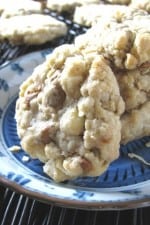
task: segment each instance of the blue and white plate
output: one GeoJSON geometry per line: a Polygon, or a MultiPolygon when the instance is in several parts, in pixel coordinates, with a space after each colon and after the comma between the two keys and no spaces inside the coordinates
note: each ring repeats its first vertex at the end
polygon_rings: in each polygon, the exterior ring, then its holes
{"type": "Polygon", "coordinates": [[[16,152],[10,151],[10,148],[15,145],[20,145],[16,130],[16,123],[14,118],[15,110],[15,104],[17,97],[20,84],[31,74],[36,66],[44,61],[47,54],[49,54],[49,50],[36,52],[21,57],[0,69],[0,182],[5,185],[19,192],[34,198],[50,203],[52,202],[58,205],[69,207],[92,209],[121,209],[147,206],[150,205],[150,166],[143,163],[136,159],[129,158],[128,153],[134,153],[140,155],[148,162],[150,162],[150,148],[146,147],[146,143],[150,142],[150,137],[145,137],[139,140],[132,142],[125,146],[120,146],[120,157],[110,165],[107,171],[101,176],[93,178],[89,177],[85,178],[80,178],[58,184],[53,181],[43,173],[42,164],[39,160],[35,160],[28,158],[30,160],[24,160],[27,155],[22,149],[16,152]]]}

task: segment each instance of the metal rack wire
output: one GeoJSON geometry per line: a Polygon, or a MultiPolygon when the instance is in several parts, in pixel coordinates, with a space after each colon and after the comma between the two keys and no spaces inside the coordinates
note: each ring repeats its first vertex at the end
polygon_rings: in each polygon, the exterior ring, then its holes
{"type": "Polygon", "coordinates": [[[89,211],[76,209],[62,208],[54,205],[50,205],[31,199],[28,197],[18,194],[7,188],[0,186],[0,224],[3,225],[84,225],[82,224],[89,225],[145,225],[149,225],[150,216],[149,214],[150,208],[146,208],[136,209],[121,211],[89,211]]]}

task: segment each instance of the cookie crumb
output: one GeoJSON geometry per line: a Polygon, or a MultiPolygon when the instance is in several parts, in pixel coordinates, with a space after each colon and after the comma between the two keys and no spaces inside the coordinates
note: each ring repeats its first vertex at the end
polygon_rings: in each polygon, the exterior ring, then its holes
{"type": "Polygon", "coordinates": [[[21,147],[17,145],[14,145],[10,147],[9,146],[9,150],[13,152],[15,152],[21,150],[21,147]]]}
{"type": "Polygon", "coordinates": [[[148,166],[150,166],[150,163],[145,160],[145,159],[138,155],[134,153],[128,153],[129,158],[133,159],[131,158],[133,158],[137,159],[144,164],[148,166]]]}
{"type": "Polygon", "coordinates": [[[22,159],[23,162],[28,162],[30,158],[27,156],[23,156],[22,159]]]}
{"type": "Polygon", "coordinates": [[[145,142],[145,146],[149,148],[150,146],[150,141],[146,143],[145,142]]]}

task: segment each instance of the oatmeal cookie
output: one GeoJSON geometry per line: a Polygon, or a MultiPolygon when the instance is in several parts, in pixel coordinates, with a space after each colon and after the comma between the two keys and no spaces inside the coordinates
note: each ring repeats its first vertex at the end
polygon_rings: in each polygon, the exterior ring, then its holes
{"type": "Polygon", "coordinates": [[[88,5],[77,7],[76,7],[73,20],[75,22],[85,26],[91,26],[95,24],[100,20],[108,20],[108,19],[112,20],[114,19],[118,21],[118,22],[122,21],[122,18],[128,11],[129,10],[127,6],[119,5],[110,5],[98,4],[100,5],[94,4],[90,4],[92,5],[88,5]]]}
{"type": "Polygon", "coordinates": [[[145,63],[149,63],[150,61],[150,15],[149,15],[143,11],[139,11],[134,17],[132,16],[125,20],[121,23],[117,23],[116,21],[106,22],[100,22],[91,28],[84,34],[77,37],[75,41],[76,48],[82,52],[82,54],[103,54],[110,62],[111,60],[112,65],[120,69],[126,69],[131,70],[141,66],[145,63]]]}
{"type": "Polygon", "coordinates": [[[132,110],[131,112],[127,113],[124,114],[121,119],[122,125],[122,136],[121,141],[124,145],[125,144],[130,141],[146,136],[149,136],[150,134],[150,101],[147,102],[142,105],[142,106],[137,109],[132,110]]]}
{"type": "Polygon", "coordinates": [[[22,15],[36,13],[41,13],[42,11],[42,4],[39,2],[34,1],[30,0],[5,0],[0,2],[0,10],[1,18],[6,18],[18,15],[22,15]]]}
{"type": "Polygon", "coordinates": [[[88,4],[97,3],[101,2],[98,0],[81,0],[83,1],[79,0],[60,0],[62,1],[58,0],[47,0],[47,8],[54,10],[54,11],[63,12],[63,11],[68,12],[72,11],[76,6],[84,5],[88,4]]]}
{"type": "Polygon", "coordinates": [[[150,0],[131,0],[131,2],[130,6],[141,9],[146,10],[149,14],[150,12],[150,0]]]}
{"type": "Polygon", "coordinates": [[[104,172],[110,163],[118,157],[121,135],[121,127],[120,116],[124,111],[124,103],[120,94],[117,81],[111,69],[108,65],[103,56],[85,57],[75,50],[74,45],[64,45],[55,49],[46,62],[39,66],[27,80],[21,85],[19,97],[16,108],[17,131],[21,139],[21,145],[32,157],[36,157],[45,162],[44,171],[57,182],[81,176],[97,176],[104,172]]]}
{"type": "Polygon", "coordinates": [[[50,41],[56,38],[57,37],[65,35],[67,33],[67,29],[66,24],[55,19],[47,15],[33,14],[32,15],[16,16],[9,18],[5,18],[0,20],[0,40],[4,40],[5,39],[9,40],[9,42],[16,44],[24,44],[33,45],[42,44],[46,42],[50,41]]]}

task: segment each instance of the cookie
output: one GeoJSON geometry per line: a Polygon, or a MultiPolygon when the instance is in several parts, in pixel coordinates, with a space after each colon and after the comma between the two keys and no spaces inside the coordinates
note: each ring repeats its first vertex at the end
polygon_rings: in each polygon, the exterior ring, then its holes
{"type": "Polygon", "coordinates": [[[149,64],[145,64],[145,67],[143,64],[143,68],[133,70],[118,72],[120,73],[115,73],[116,78],[117,78],[120,89],[121,96],[123,97],[125,104],[125,108],[127,112],[129,112],[134,109],[137,109],[146,102],[149,101],[150,101],[150,62],[149,64]]]}
{"type": "Polygon", "coordinates": [[[62,1],[58,0],[47,0],[47,8],[48,8],[55,11],[62,12],[69,12],[75,9],[76,6],[84,5],[88,4],[97,3],[101,2],[98,0],[81,0],[83,1],[77,0],[60,0],[62,1]]]}
{"type": "Polygon", "coordinates": [[[124,144],[139,138],[150,135],[150,118],[149,114],[150,110],[150,64],[146,64],[146,65],[139,69],[121,72],[118,73],[120,74],[115,74],[119,84],[121,96],[122,96],[125,103],[125,112],[121,119],[122,127],[122,134],[121,143],[125,143],[124,144]]]}
{"type": "MultiPolygon", "coordinates": [[[[76,7],[73,20],[77,23],[86,26],[91,26],[95,24],[100,20],[114,20],[118,22],[119,23],[126,19],[126,18],[130,11],[129,7],[124,5],[112,5],[98,4],[100,5],[94,4],[90,4],[92,5],[88,5],[77,7],[76,7]]],[[[132,14],[136,13],[137,10],[132,10],[132,14]]]]}
{"type": "Polygon", "coordinates": [[[141,66],[146,63],[150,63],[150,16],[144,11],[139,11],[133,16],[129,14],[129,17],[121,23],[117,23],[116,21],[102,21],[98,23],[90,29],[84,34],[79,36],[75,40],[75,44],[77,49],[83,53],[81,54],[102,54],[111,62],[113,66],[119,69],[126,69],[131,70],[141,66]]]}
{"type": "Polygon", "coordinates": [[[120,116],[124,111],[124,102],[120,94],[117,81],[112,71],[104,57],[99,55],[92,57],[85,57],[75,50],[74,45],[64,45],[55,49],[45,63],[36,68],[32,75],[21,85],[19,97],[17,102],[16,111],[17,131],[20,138],[23,149],[29,153],[33,157],[38,158],[45,162],[44,171],[57,182],[82,176],[97,176],[103,173],[107,168],[110,163],[118,157],[121,135],[121,127],[120,116]]]}
{"type": "Polygon", "coordinates": [[[150,100],[142,105],[137,109],[135,109],[130,112],[123,115],[121,120],[122,126],[122,135],[121,142],[124,144],[128,143],[128,142],[145,136],[149,136],[150,134],[150,100]]]}
{"type": "Polygon", "coordinates": [[[149,14],[150,12],[150,1],[148,0],[141,0],[143,1],[139,0],[131,0],[131,2],[130,6],[141,9],[146,10],[149,14]]]}
{"type": "Polygon", "coordinates": [[[67,32],[67,28],[66,24],[55,19],[47,15],[33,14],[32,15],[16,16],[9,18],[1,19],[0,22],[0,40],[2,41],[6,39],[10,42],[14,44],[20,44],[35,45],[42,44],[46,42],[50,41],[58,37],[65,35],[67,32]]]}
{"type": "Polygon", "coordinates": [[[4,1],[1,1],[0,4],[0,10],[1,18],[8,18],[13,16],[22,15],[30,14],[35,13],[41,13],[42,11],[42,4],[39,2],[34,1],[30,0],[8,0],[4,1]]]}
{"type": "Polygon", "coordinates": [[[107,2],[114,4],[129,4],[131,0],[104,0],[107,2]]]}

